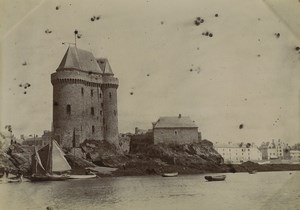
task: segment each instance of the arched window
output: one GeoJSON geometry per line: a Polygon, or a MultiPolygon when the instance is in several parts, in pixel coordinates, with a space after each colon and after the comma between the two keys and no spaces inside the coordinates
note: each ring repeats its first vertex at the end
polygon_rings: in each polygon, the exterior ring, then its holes
{"type": "Polygon", "coordinates": [[[69,103],[66,108],[67,114],[70,115],[71,113],[71,105],[69,103]]]}

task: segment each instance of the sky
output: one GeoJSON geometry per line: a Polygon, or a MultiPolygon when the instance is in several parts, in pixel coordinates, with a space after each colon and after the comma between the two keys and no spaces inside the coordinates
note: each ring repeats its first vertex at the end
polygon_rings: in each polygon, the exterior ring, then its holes
{"type": "Polygon", "coordinates": [[[199,127],[203,138],[216,142],[259,142],[280,139],[292,144],[300,141],[300,50],[296,52],[295,47],[300,45],[300,0],[251,0],[184,0],[89,0],[85,1],[75,0],[61,1],[51,0],[0,0],[0,27],[1,111],[0,130],[4,130],[4,126],[10,124],[15,135],[42,134],[43,130],[50,130],[52,119],[52,87],[49,76],[54,73],[68,47],[61,42],[74,42],[73,30],[77,29],[82,36],[77,42],[77,47],[90,51],[97,57],[107,57],[114,72],[120,83],[118,91],[119,132],[133,132],[135,127],[146,129],[152,127],[152,123],[162,116],[176,116],[180,114],[191,117],[199,127]],[[197,16],[205,20],[198,27],[193,23],[197,16]],[[90,17],[99,15],[101,19],[91,22],[90,17]],[[206,32],[212,33],[212,37],[201,35],[206,32]],[[32,84],[25,90],[24,83],[32,84]],[[47,29],[52,30],[51,34],[44,33],[47,29]],[[243,129],[238,128],[243,124],[243,129]]]}

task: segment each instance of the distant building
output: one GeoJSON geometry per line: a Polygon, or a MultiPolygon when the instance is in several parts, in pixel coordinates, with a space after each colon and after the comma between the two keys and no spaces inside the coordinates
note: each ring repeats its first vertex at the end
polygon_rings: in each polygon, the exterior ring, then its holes
{"type": "Polygon", "coordinates": [[[230,143],[224,144],[217,143],[213,145],[215,149],[223,158],[225,163],[237,163],[249,161],[258,161],[262,160],[262,154],[254,143],[250,144],[251,143],[244,144],[246,143],[238,143],[240,144],[228,142],[230,143]]]}
{"type": "Polygon", "coordinates": [[[300,160],[300,151],[298,150],[290,150],[290,154],[291,158],[292,161],[299,162],[300,160]]]}
{"type": "Polygon", "coordinates": [[[117,99],[117,89],[119,85],[118,79],[114,75],[111,66],[106,58],[95,58],[91,52],[80,49],[70,46],[66,52],[60,64],[56,70],[51,76],[51,82],[53,86],[53,136],[62,147],[78,147],[80,143],[86,140],[105,140],[116,145],[118,144],[118,122],[117,99]]]}
{"type": "Polygon", "coordinates": [[[144,134],[148,132],[152,132],[152,129],[141,129],[137,127],[135,129],[135,134],[134,132],[135,135],[144,134]]]}
{"type": "Polygon", "coordinates": [[[181,116],[181,114],[180,113],[178,117],[160,117],[157,122],[153,123],[153,130],[154,144],[162,143],[167,144],[172,144],[170,143],[179,144],[184,144],[195,143],[199,142],[198,126],[188,117],[186,116],[181,116]]]}
{"type": "Polygon", "coordinates": [[[42,147],[48,144],[51,140],[52,135],[51,131],[49,131],[45,130],[42,136],[40,137],[36,135],[30,136],[31,137],[26,137],[23,135],[21,135],[21,139],[23,139],[23,140],[22,144],[24,145],[33,146],[42,147]]]}
{"type": "Polygon", "coordinates": [[[272,142],[263,142],[259,148],[259,149],[262,153],[263,160],[278,159],[290,159],[290,148],[287,144],[283,142],[279,139],[280,140],[272,140],[272,142]]]}

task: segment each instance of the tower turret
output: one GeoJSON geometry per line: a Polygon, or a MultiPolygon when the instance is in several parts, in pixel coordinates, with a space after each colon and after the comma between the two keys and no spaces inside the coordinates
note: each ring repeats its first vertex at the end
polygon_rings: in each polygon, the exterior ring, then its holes
{"type": "Polygon", "coordinates": [[[105,58],[98,58],[97,61],[103,73],[102,77],[103,81],[102,85],[103,99],[101,106],[103,109],[104,116],[103,117],[104,139],[111,143],[116,144],[118,143],[118,120],[117,97],[117,90],[119,83],[117,78],[115,78],[110,65],[107,59],[105,58]]]}

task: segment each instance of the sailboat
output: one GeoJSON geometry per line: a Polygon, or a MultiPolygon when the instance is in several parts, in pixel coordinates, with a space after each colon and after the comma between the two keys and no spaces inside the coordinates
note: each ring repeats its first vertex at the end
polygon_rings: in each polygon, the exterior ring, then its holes
{"type": "Polygon", "coordinates": [[[32,156],[32,173],[31,178],[30,176],[31,181],[60,181],[68,179],[69,177],[70,176],[65,173],[71,170],[71,167],[67,161],[64,156],[65,154],[60,148],[58,144],[55,140],[52,140],[49,144],[37,151],[36,146],[35,148],[35,152],[32,156]]]}

